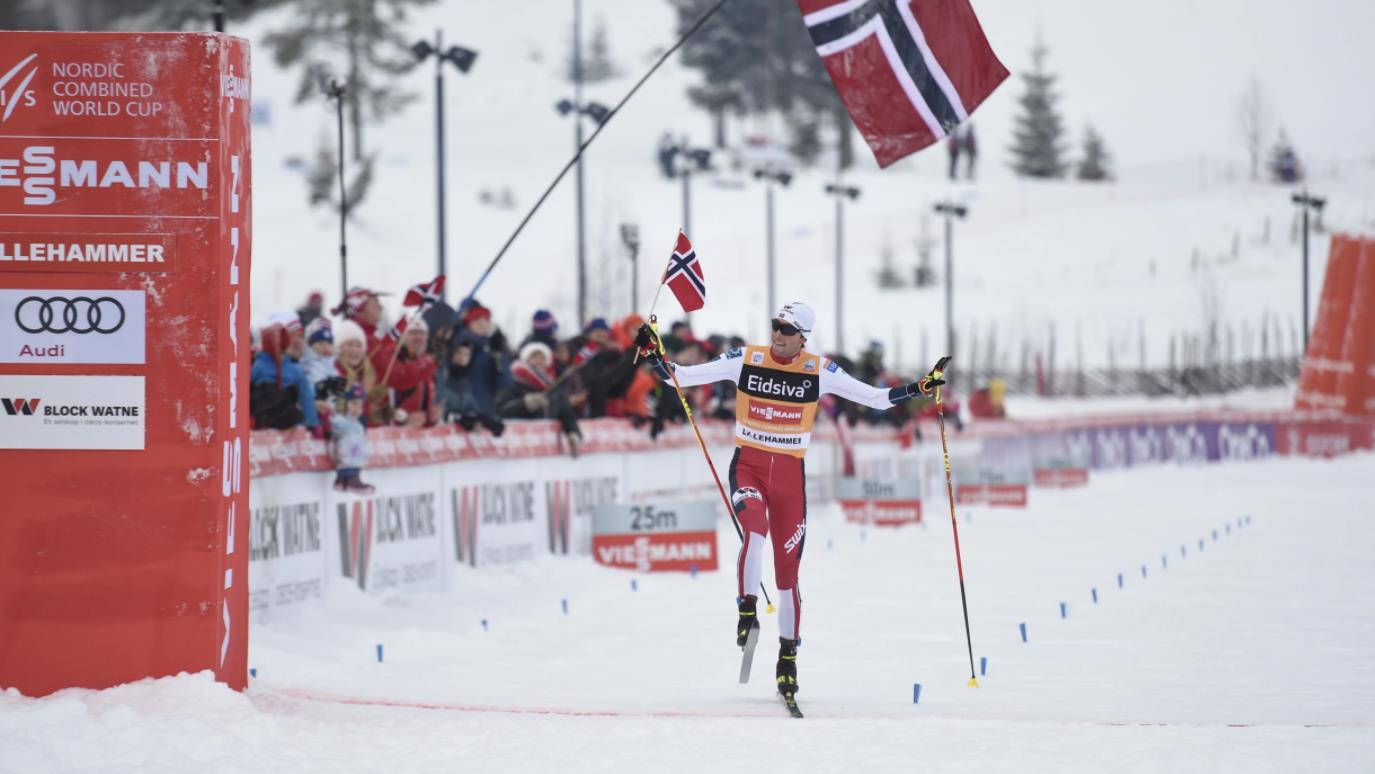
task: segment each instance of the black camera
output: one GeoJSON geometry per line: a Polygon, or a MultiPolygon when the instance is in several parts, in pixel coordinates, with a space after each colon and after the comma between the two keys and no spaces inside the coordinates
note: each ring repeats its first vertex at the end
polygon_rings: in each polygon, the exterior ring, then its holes
{"type": "Polygon", "coordinates": [[[317,400],[329,400],[344,395],[349,386],[349,381],[342,376],[337,375],[326,378],[315,383],[314,387],[317,400]]]}

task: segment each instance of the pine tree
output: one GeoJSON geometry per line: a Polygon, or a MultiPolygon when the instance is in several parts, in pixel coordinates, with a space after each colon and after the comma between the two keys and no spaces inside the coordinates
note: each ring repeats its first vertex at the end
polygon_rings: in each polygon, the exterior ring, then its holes
{"type": "MultiPolygon", "coordinates": [[[[309,206],[328,205],[337,212],[339,208],[337,198],[338,170],[334,139],[327,133],[321,136],[313,161],[304,171],[309,206]]],[[[352,165],[352,176],[347,185],[346,192],[350,217],[354,216],[357,208],[367,196],[374,178],[376,154],[367,157],[352,165]]]]}
{"type": "Polygon", "coordinates": [[[1015,118],[1014,143],[1010,149],[1013,155],[1012,167],[1019,176],[1041,178],[1062,178],[1070,165],[1064,159],[1065,152],[1062,142],[1064,131],[1062,121],[1055,107],[1058,97],[1052,89],[1056,78],[1044,70],[1044,60],[1048,50],[1039,40],[1032,51],[1033,67],[1031,72],[1021,74],[1027,90],[1019,100],[1023,112],[1015,118]]]}
{"type": "MultiPolygon", "coordinates": [[[[611,79],[620,75],[620,69],[615,63],[610,50],[607,30],[604,20],[599,17],[596,22],[582,62],[582,79],[584,84],[595,83],[611,79]]],[[[574,83],[577,77],[572,39],[570,35],[568,56],[566,62],[566,79],[574,83]]]]}
{"type": "Polygon", "coordinates": [[[1078,179],[1089,181],[1107,181],[1113,178],[1109,167],[1111,157],[1105,148],[1101,137],[1091,126],[1087,126],[1085,130],[1082,152],[1083,156],[1078,163],[1076,175],[1078,179]]]}
{"type": "MultiPolygon", "coordinates": [[[[727,4],[684,45],[681,56],[685,65],[700,72],[703,85],[693,87],[688,93],[693,102],[711,112],[717,124],[717,136],[725,137],[724,121],[732,114],[766,115],[777,112],[793,131],[824,116],[837,127],[841,168],[849,167],[853,160],[853,125],[804,26],[797,22],[795,9],[773,2],[727,4]]],[[[715,4],[715,0],[669,0],[678,12],[679,30],[683,32],[715,4]]]]}
{"type": "Polygon", "coordinates": [[[331,59],[341,62],[347,87],[346,105],[352,140],[352,158],[359,163],[365,160],[363,129],[365,112],[369,120],[380,121],[394,114],[416,97],[399,86],[398,77],[414,67],[415,59],[405,28],[408,10],[435,2],[431,0],[294,0],[295,12],[288,19],[284,28],[269,33],[265,39],[279,67],[302,65],[302,73],[295,99],[297,103],[321,98],[321,73],[326,72],[331,59]]]}

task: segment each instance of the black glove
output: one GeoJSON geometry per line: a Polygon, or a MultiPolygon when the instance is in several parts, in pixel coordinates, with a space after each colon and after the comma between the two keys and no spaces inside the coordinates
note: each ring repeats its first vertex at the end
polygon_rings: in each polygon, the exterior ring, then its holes
{"type": "Polygon", "coordinates": [[[952,356],[947,355],[941,358],[926,376],[914,383],[908,385],[908,394],[915,395],[929,396],[933,394],[936,388],[946,384],[942,377],[946,365],[952,356]]]}
{"type": "Polygon", "coordinates": [[[642,324],[638,330],[636,337],[633,343],[640,359],[648,359],[653,361],[661,358],[652,330],[648,324],[642,324]]]}

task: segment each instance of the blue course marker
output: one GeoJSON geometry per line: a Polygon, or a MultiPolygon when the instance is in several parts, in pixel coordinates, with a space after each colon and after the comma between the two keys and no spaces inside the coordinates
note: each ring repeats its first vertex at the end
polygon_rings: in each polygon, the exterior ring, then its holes
{"type": "Polygon", "coordinates": [[[918,705],[921,691],[921,683],[913,683],[913,703],[918,705]]]}
{"type": "Polygon", "coordinates": [[[638,589],[637,579],[631,579],[630,583],[630,587],[632,591],[637,591],[638,589]]]}
{"type": "Polygon", "coordinates": [[[1167,568],[1167,556],[1164,554],[1162,554],[1161,559],[1162,570],[1163,569],[1167,568]]]}
{"type": "Polygon", "coordinates": [[[986,676],[987,661],[987,657],[980,656],[980,676],[986,676]]]}
{"type": "Polygon", "coordinates": [[[1120,588],[1124,588],[1124,578],[1122,573],[1117,574],[1117,584],[1120,588]]]}
{"type": "Polygon", "coordinates": [[[698,573],[698,567],[696,563],[692,563],[689,569],[691,577],[695,579],[698,573]]]}
{"type": "Polygon", "coordinates": [[[569,609],[568,601],[565,597],[561,602],[562,611],[564,615],[568,615],[569,609]]]}
{"type": "Polygon", "coordinates": [[[1215,543],[1216,542],[1218,538],[1218,532],[1215,528],[1212,531],[1212,539],[1215,543]]]}
{"type": "Polygon", "coordinates": [[[249,672],[251,678],[256,678],[256,668],[251,668],[250,667],[249,672]]]}
{"type": "Polygon", "coordinates": [[[1093,604],[1097,605],[1098,601],[1098,593],[1096,587],[1091,589],[1091,595],[1093,604]]]}
{"type": "Polygon", "coordinates": [[[485,619],[481,619],[481,625],[484,631],[488,631],[489,625],[488,620],[484,618],[485,619]]]}
{"type": "Polygon", "coordinates": [[[1226,525],[1225,526],[1225,530],[1224,530],[1226,535],[1230,535],[1231,533],[1231,527],[1230,523],[1226,525]]]}
{"type": "Polygon", "coordinates": [[[376,656],[378,663],[382,663],[384,659],[383,645],[379,643],[376,646],[376,656]]]}
{"type": "Polygon", "coordinates": [[[1245,524],[1248,525],[1251,523],[1252,519],[1251,515],[1246,515],[1245,518],[1245,524]]]}
{"type": "Polygon", "coordinates": [[[1027,642],[1027,628],[1025,622],[1019,624],[1021,638],[1024,643],[1027,642]]]}
{"type": "Polygon", "coordinates": [[[1143,579],[1147,577],[1147,569],[1145,565],[1141,565],[1141,574],[1143,579]]]}
{"type": "Polygon", "coordinates": [[[1186,556],[1186,547],[1182,545],[1181,544],[1180,550],[1180,554],[1181,558],[1185,558],[1186,556]]]}
{"type": "Polygon", "coordinates": [[[1203,551],[1204,549],[1205,543],[1203,539],[1199,539],[1199,546],[1198,544],[1199,551],[1203,551]]]}
{"type": "Polygon", "coordinates": [[[1060,614],[1062,619],[1067,618],[1067,604],[1064,602],[1060,602],[1060,614]]]}
{"type": "Polygon", "coordinates": [[[833,550],[833,539],[828,537],[826,545],[828,551],[833,550]]]}

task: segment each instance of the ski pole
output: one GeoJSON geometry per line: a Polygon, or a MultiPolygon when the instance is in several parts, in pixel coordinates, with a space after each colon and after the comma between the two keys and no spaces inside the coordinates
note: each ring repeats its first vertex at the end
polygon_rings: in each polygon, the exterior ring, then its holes
{"type": "MultiPolygon", "coordinates": [[[[942,388],[937,386],[935,392],[935,400],[938,410],[938,422],[943,453],[945,473],[957,564],[958,573],[971,672],[968,687],[978,687],[972,653],[972,638],[970,631],[967,601],[958,536],[958,531],[952,482],[950,458],[944,419],[944,406],[942,400],[942,388]]],[[[943,375],[939,369],[932,372],[935,379],[940,379],[943,375]]],[[[948,359],[952,356],[947,356],[943,361],[948,359]]]]}
{"type": "MultiPolygon", "coordinates": [[[[668,368],[674,386],[683,408],[711,472],[726,509],[730,515],[737,534],[744,546],[745,537],[729,498],[725,492],[716,469],[710,457],[699,429],[696,424],[691,408],[679,383],[674,369],[668,368]]],[[[662,357],[666,354],[657,328],[657,318],[651,314],[650,325],[655,340],[654,344],[662,357]]],[[[761,580],[760,587],[767,604],[767,612],[771,614],[776,610],[761,580]]]]}

